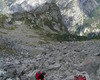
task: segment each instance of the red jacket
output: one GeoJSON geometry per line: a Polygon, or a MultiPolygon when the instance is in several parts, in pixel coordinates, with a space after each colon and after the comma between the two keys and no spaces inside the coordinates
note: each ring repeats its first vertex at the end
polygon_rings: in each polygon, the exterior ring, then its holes
{"type": "Polygon", "coordinates": [[[81,75],[77,76],[78,75],[74,76],[74,80],[86,80],[86,78],[81,75]]]}
{"type": "Polygon", "coordinates": [[[86,80],[85,77],[81,77],[79,80],[86,80]]]}
{"type": "Polygon", "coordinates": [[[39,80],[39,77],[41,74],[40,70],[38,73],[37,71],[35,76],[36,80],[39,80]]]}
{"type": "Polygon", "coordinates": [[[78,76],[74,76],[74,80],[78,80],[78,76]]]}
{"type": "Polygon", "coordinates": [[[36,72],[35,78],[37,79],[35,80],[44,80],[44,75],[39,71],[40,72],[36,72]]]}

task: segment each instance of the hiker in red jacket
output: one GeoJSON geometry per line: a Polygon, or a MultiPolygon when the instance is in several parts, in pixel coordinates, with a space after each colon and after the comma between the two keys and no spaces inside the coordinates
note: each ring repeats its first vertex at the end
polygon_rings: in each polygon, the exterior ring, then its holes
{"type": "Polygon", "coordinates": [[[76,74],[74,77],[74,80],[78,80],[78,76],[76,74]]]}
{"type": "Polygon", "coordinates": [[[86,78],[82,76],[80,80],[86,80],[86,78]]]}
{"type": "Polygon", "coordinates": [[[76,75],[75,77],[74,75],[74,80],[86,80],[86,78],[84,76],[80,75],[76,75]]]}
{"type": "Polygon", "coordinates": [[[42,74],[39,70],[39,72],[36,72],[36,77],[35,75],[36,80],[44,80],[44,78],[45,72],[42,72],[42,74]]]}

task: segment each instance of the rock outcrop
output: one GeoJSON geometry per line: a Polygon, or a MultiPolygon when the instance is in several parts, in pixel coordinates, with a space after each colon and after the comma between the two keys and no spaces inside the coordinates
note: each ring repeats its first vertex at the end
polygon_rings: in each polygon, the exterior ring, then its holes
{"type": "Polygon", "coordinates": [[[76,31],[77,26],[80,25],[78,26],[83,25],[84,21],[85,18],[88,17],[93,10],[95,7],[96,9],[97,4],[95,0],[57,0],[57,5],[59,6],[63,19],[63,25],[64,23],[67,28],[68,28],[69,32],[75,33],[76,31]]]}
{"type": "MultiPolygon", "coordinates": [[[[3,16],[1,16],[1,20],[2,18],[4,19],[1,24],[1,27],[3,23],[4,25],[2,26],[6,27],[8,26],[12,26],[16,25],[17,20],[18,21],[25,24],[26,25],[31,28],[41,29],[41,30],[45,32],[47,31],[52,33],[53,31],[53,33],[58,32],[63,32],[67,31],[67,28],[66,30],[62,23],[62,17],[60,13],[59,7],[54,3],[48,3],[44,2],[46,3],[40,5],[36,7],[35,4],[34,2],[34,4],[35,8],[31,8],[33,6],[29,5],[32,6],[30,8],[29,10],[28,8],[26,5],[26,7],[28,10],[27,10],[22,7],[21,6],[26,4],[26,3],[23,2],[23,4],[16,4],[19,2],[15,2],[15,4],[11,5],[11,8],[10,6],[8,13],[11,9],[12,13],[13,14],[9,14],[6,18],[3,16]],[[13,9],[15,10],[12,10],[13,9]]],[[[28,4],[29,6],[28,2],[27,2],[27,6],[28,4]]]]}
{"type": "MultiPolygon", "coordinates": [[[[25,16],[27,15],[24,15],[24,12],[26,12],[34,14],[36,14],[34,15],[31,15],[31,19],[33,16],[33,19],[35,15],[36,20],[35,19],[35,23],[33,20],[28,20],[31,21],[33,21],[34,22],[30,22],[33,24],[30,24],[31,27],[38,24],[41,26],[43,26],[43,29],[49,30],[49,31],[53,29],[55,32],[58,31],[64,32],[65,31],[66,33],[67,29],[71,34],[82,36],[86,36],[91,37],[95,35],[96,36],[98,36],[100,32],[99,25],[100,19],[97,17],[100,15],[94,16],[92,14],[96,15],[94,14],[99,14],[100,5],[99,4],[98,0],[27,0],[29,1],[23,0],[19,0],[13,1],[13,0],[8,3],[7,4],[8,0],[6,0],[3,5],[4,7],[5,5],[5,7],[2,12],[5,13],[14,14],[19,15],[15,13],[22,13],[24,17],[25,16]],[[45,18],[47,19],[46,22],[47,25],[46,26],[43,24],[41,23],[45,23],[44,17],[45,18]],[[39,17],[37,16],[36,16],[38,12],[39,17]],[[48,20],[47,17],[48,16],[49,19],[48,20]],[[45,27],[47,26],[50,28],[45,27]],[[48,23],[49,21],[49,25],[48,23]]],[[[26,17],[29,19],[30,17],[30,16],[26,17]]],[[[20,15],[19,17],[21,17],[20,15]]]]}

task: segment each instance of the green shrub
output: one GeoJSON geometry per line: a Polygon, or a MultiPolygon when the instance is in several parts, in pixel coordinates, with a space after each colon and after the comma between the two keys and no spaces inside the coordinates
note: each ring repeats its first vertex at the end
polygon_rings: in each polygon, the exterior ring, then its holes
{"type": "Polygon", "coordinates": [[[14,54],[15,52],[12,48],[8,48],[3,45],[0,44],[0,51],[6,53],[10,54],[14,54]]]}
{"type": "Polygon", "coordinates": [[[60,34],[59,33],[57,34],[48,33],[47,32],[46,37],[49,38],[54,41],[61,41],[59,42],[68,41],[82,41],[88,39],[84,36],[78,36],[66,33],[60,34]]]}
{"type": "Polygon", "coordinates": [[[60,34],[62,35],[56,34],[55,37],[58,41],[79,41],[86,40],[86,37],[84,36],[79,36],[68,34],[64,33],[66,34],[60,34]]]}
{"type": "Polygon", "coordinates": [[[4,23],[7,17],[4,15],[0,15],[0,25],[1,23],[0,27],[4,27],[4,23]]]}

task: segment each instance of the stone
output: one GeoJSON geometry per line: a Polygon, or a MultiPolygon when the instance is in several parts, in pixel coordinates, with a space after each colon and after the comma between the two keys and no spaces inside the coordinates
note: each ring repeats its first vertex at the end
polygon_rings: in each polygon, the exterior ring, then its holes
{"type": "Polygon", "coordinates": [[[20,62],[21,61],[15,60],[15,64],[20,64],[20,62]]]}
{"type": "Polygon", "coordinates": [[[73,80],[74,78],[73,74],[72,76],[67,77],[66,80],[73,80]]]}
{"type": "Polygon", "coordinates": [[[60,64],[56,63],[54,64],[49,66],[49,69],[58,69],[62,66],[60,64]]]}
{"type": "Polygon", "coordinates": [[[7,79],[5,80],[13,80],[9,78],[7,79]]]}
{"type": "Polygon", "coordinates": [[[28,80],[28,77],[24,75],[22,77],[21,75],[21,80],[28,80]]]}
{"type": "Polygon", "coordinates": [[[98,70],[97,71],[97,79],[100,80],[100,69],[98,70]]]}
{"type": "Polygon", "coordinates": [[[6,72],[2,70],[0,70],[0,77],[3,77],[6,72]]]}
{"type": "Polygon", "coordinates": [[[100,55],[99,51],[98,53],[93,54],[96,56],[100,56],[100,55]]]}

